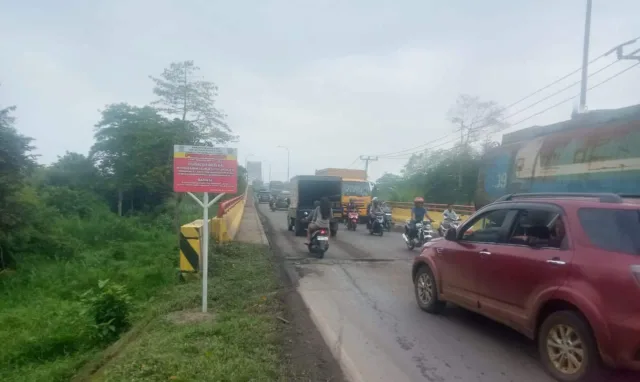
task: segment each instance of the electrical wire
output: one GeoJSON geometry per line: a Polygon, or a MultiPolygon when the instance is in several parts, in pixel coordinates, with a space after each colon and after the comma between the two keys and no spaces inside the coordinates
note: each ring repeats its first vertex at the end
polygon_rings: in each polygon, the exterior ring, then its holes
{"type": "MultiPolygon", "coordinates": [[[[526,117],[499,130],[493,133],[497,133],[511,128],[533,118],[574,99],[578,97],[579,93],[570,97],[564,99],[540,111],[526,117]]],[[[592,90],[610,81],[628,71],[640,65],[640,62],[639,62],[620,71],[600,82],[588,88],[588,90],[592,90]]],[[[414,154],[422,153],[425,150],[421,150],[414,152],[401,154],[404,156],[390,156],[382,159],[409,159],[414,154]],[[412,155],[406,158],[404,155],[412,155]]],[[[454,143],[459,140],[457,136],[455,139],[440,143],[440,144],[430,147],[431,150],[448,144],[454,143]]],[[[594,75],[613,65],[612,63],[593,73],[594,75]]],[[[527,109],[523,109],[520,111],[512,114],[504,119],[507,119],[527,109]]],[[[555,93],[555,95],[565,90],[565,89],[555,93]]],[[[540,102],[536,102],[535,106],[540,102]]],[[[619,62],[617,61],[613,63],[619,62]]]]}
{"type": "MultiPolygon", "coordinates": [[[[526,96],[500,109],[501,113],[502,112],[534,96],[573,75],[581,71],[583,67],[580,67],[575,70],[540,88],[526,96]]],[[[410,152],[428,146],[434,143],[448,138],[457,133],[453,133],[446,136],[424,143],[420,145],[398,151],[375,155],[379,157],[386,157],[410,152]]],[[[509,118],[526,110],[580,83],[580,81],[578,81],[558,91],[515,113],[505,118],[509,118]]],[[[588,66],[610,54],[613,50],[609,50],[596,57],[588,62],[588,66]]],[[[608,68],[619,61],[617,60],[589,75],[590,77],[608,68]]],[[[640,39],[640,36],[634,39],[635,40],[640,39]]],[[[482,126],[477,129],[483,128],[486,126],[482,126]]]]}

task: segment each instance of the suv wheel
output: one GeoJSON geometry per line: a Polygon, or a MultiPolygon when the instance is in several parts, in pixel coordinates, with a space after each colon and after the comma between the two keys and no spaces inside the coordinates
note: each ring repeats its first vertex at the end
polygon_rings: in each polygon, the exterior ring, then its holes
{"type": "Polygon", "coordinates": [[[588,381],[593,380],[600,371],[600,361],[596,344],[588,324],[582,316],[575,312],[566,310],[553,313],[547,317],[541,326],[538,335],[538,348],[543,365],[546,371],[557,380],[565,382],[588,381]]]}
{"type": "Polygon", "coordinates": [[[428,266],[422,266],[418,271],[415,278],[414,285],[415,294],[418,306],[424,311],[435,314],[442,312],[446,305],[446,302],[439,300],[436,282],[432,272],[428,266]]]}

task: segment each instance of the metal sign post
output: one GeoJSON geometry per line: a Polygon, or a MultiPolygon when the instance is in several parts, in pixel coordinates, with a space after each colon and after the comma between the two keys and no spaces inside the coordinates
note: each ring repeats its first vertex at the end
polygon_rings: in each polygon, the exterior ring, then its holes
{"type": "Polygon", "coordinates": [[[210,231],[208,209],[227,193],[237,193],[237,148],[220,148],[205,146],[174,145],[174,192],[185,192],[197,202],[203,209],[203,219],[200,236],[201,240],[200,267],[202,279],[202,312],[207,312],[208,298],[208,256],[210,231]],[[202,201],[195,196],[193,192],[203,192],[203,197],[202,201]],[[209,192],[218,194],[213,200],[209,201],[209,192]]]}
{"type": "Polygon", "coordinates": [[[201,236],[201,262],[200,266],[202,278],[202,312],[207,313],[208,293],[208,255],[210,231],[209,228],[209,219],[208,212],[209,208],[225,195],[225,193],[218,194],[213,200],[209,201],[209,196],[206,191],[203,195],[203,199],[201,202],[193,193],[189,192],[187,194],[195,200],[203,209],[203,222],[201,236]]]}

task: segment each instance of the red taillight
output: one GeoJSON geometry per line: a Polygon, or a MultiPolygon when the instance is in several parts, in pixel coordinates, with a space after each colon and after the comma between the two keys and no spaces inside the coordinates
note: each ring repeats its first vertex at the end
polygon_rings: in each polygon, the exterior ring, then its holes
{"type": "Polygon", "coordinates": [[[326,234],[326,231],[324,230],[320,230],[320,234],[326,234]]]}

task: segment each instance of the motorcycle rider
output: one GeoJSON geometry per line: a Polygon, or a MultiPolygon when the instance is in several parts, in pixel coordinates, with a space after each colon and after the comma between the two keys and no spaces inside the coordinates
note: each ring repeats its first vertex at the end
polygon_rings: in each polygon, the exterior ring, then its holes
{"type": "Polygon", "coordinates": [[[357,212],[357,207],[353,198],[351,198],[350,197],[349,202],[347,205],[347,213],[350,212],[357,212]]]}
{"type": "Polygon", "coordinates": [[[454,210],[453,212],[452,205],[450,204],[448,204],[446,209],[444,210],[443,214],[443,218],[446,219],[454,221],[458,220],[458,216],[454,210]]]}
{"type": "Polygon", "coordinates": [[[424,199],[421,197],[416,197],[414,200],[414,206],[411,210],[411,219],[409,225],[409,238],[412,239],[416,237],[417,232],[416,227],[416,223],[424,221],[425,217],[431,222],[434,220],[428,215],[428,211],[424,206],[424,199]]]}
{"type": "Polygon", "coordinates": [[[307,231],[307,241],[305,244],[309,245],[311,235],[313,232],[321,228],[329,230],[330,228],[330,221],[333,214],[331,207],[331,203],[327,197],[323,197],[320,201],[316,201],[314,205],[318,204],[309,217],[309,223],[307,231]]]}
{"type": "Polygon", "coordinates": [[[377,213],[383,213],[381,206],[381,204],[377,197],[374,197],[370,206],[368,210],[369,218],[369,225],[368,223],[369,228],[371,227],[375,218],[377,213]]]}
{"type": "Polygon", "coordinates": [[[315,219],[315,215],[319,206],[320,206],[320,202],[319,200],[315,200],[314,203],[313,209],[311,213],[308,217],[308,221],[312,223],[315,219]]]}

